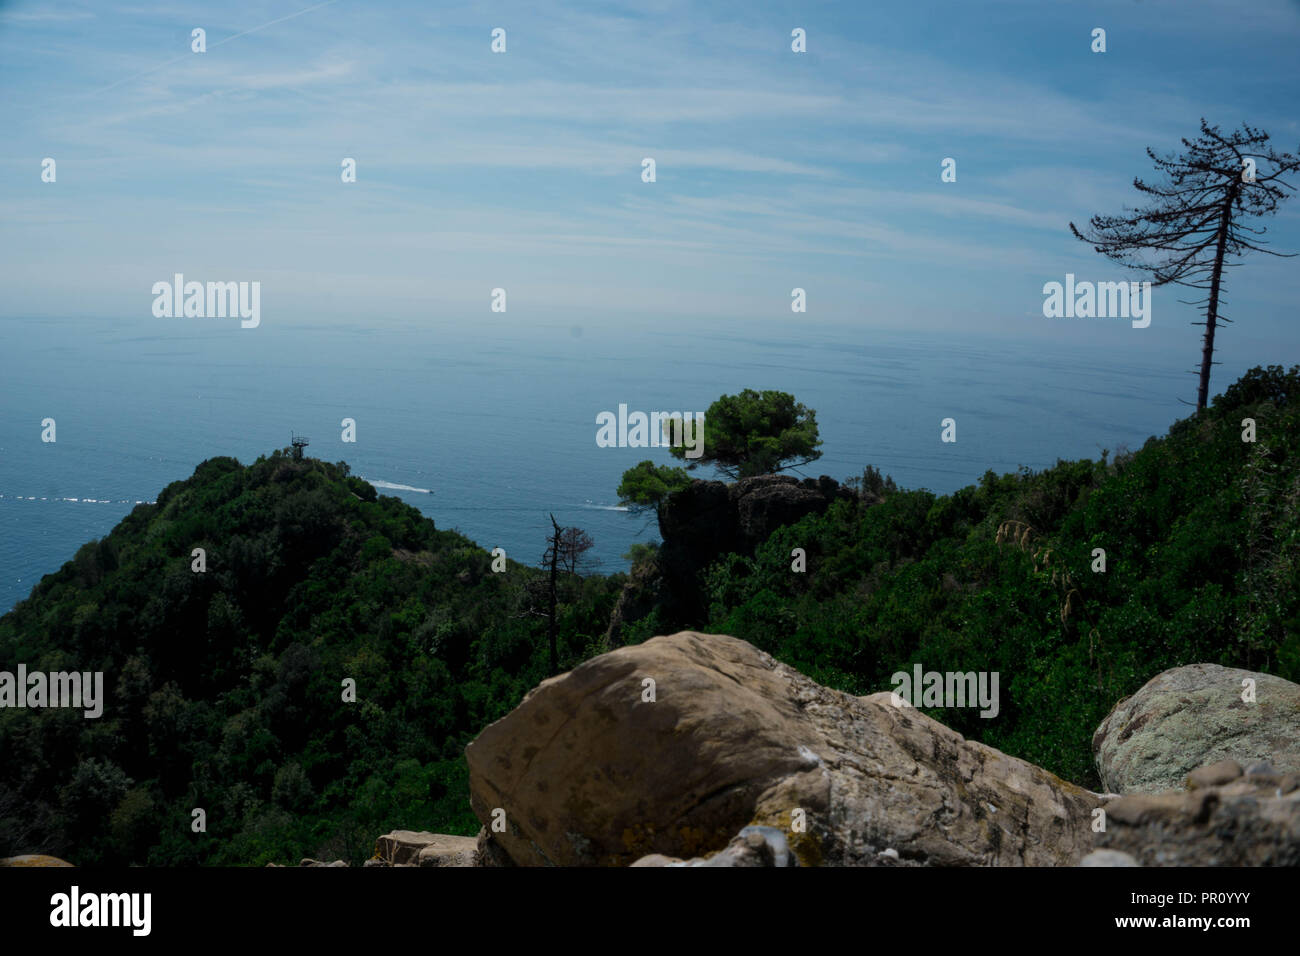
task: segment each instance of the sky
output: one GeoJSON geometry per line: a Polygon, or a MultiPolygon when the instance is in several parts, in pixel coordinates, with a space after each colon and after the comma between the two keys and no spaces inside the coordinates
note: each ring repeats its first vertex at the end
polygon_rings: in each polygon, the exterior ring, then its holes
{"type": "MultiPolygon", "coordinates": [[[[658,325],[687,342],[693,320],[782,324],[821,322],[859,327],[1098,341],[1126,349],[1181,348],[1195,361],[1196,313],[1185,291],[1156,290],[1151,327],[1044,319],[1042,286],[1070,274],[1096,281],[1137,279],[1071,236],[1067,225],[1138,203],[1132,179],[1153,174],[1144,148],[1174,151],[1204,117],[1230,131],[1244,121],[1271,132],[1276,149],[1300,153],[1300,3],[1295,0],[1012,0],[821,3],[695,2],[364,3],[359,0],[132,4],[0,1],[0,320],[29,321],[88,315],[129,327],[154,325],[152,285],[179,272],[196,281],[260,281],[263,325],[480,325],[485,334],[527,326],[658,325]],[[507,313],[490,311],[492,289],[507,290],[507,313]],[[805,289],[807,313],[791,313],[791,289],[805,289]],[[342,159],[356,160],[357,182],[341,182],[342,159]],[[941,182],[942,159],[956,159],[956,182],[941,182]],[[193,28],[206,30],[206,53],[191,52],[193,28]],[[56,182],[41,182],[43,158],[56,159],[56,182]],[[806,54],[791,51],[793,29],[806,30],[806,54]],[[655,159],[656,182],[642,182],[643,158],[655,159]],[[505,29],[506,52],[491,51],[493,29],[505,29]],[[1106,30],[1106,52],[1091,51],[1095,27],[1106,30]]],[[[1225,343],[1273,361],[1300,361],[1300,262],[1252,254],[1228,277],[1225,343]]],[[[1276,250],[1300,253],[1300,198],[1263,223],[1276,250]]]]}

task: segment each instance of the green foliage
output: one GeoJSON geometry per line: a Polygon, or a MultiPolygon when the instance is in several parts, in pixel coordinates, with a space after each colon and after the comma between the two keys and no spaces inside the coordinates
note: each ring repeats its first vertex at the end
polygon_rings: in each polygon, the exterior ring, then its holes
{"type": "Polygon", "coordinates": [[[892,477],[882,474],[875,466],[867,465],[861,476],[856,476],[847,480],[845,486],[856,491],[860,497],[882,498],[899,490],[892,477]]]}
{"type": "Polygon", "coordinates": [[[1215,397],[1213,404],[1216,410],[1242,408],[1268,402],[1280,407],[1297,401],[1300,397],[1300,366],[1293,366],[1288,372],[1276,364],[1265,368],[1255,367],[1243,375],[1241,379],[1229,386],[1222,395],[1215,397]]]}
{"type": "Polygon", "coordinates": [[[629,561],[633,570],[653,565],[657,559],[659,550],[659,544],[651,542],[634,542],[623,556],[625,560],[629,561]]]}
{"type": "Polygon", "coordinates": [[[653,509],[656,513],[668,495],[689,485],[691,480],[685,469],[658,465],[646,459],[625,472],[617,490],[621,505],[637,510],[653,509]]]}
{"type": "MultiPolygon", "coordinates": [[[[480,729],[509,712],[547,673],[545,621],[528,613],[538,571],[512,563],[510,575],[491,574],[485,551],[333,465],[276,453],[246,467],[229,458],[212,459],[127,516],[107,538],[87,545],[0,621],[0,669],[103,671],[108,702],[99,720],[65,709],[0,709],[0,855],[48,851],[82,865],[264,864],[312,857],[362,862],[379,834],[395,828],[474,834],[463,747],[480,729]],[[208,572],[190,571],[192,548],[207,548],[208,572]],[[340,680],[357,681],[358,703],[341,703],[340,680]],[[191,810],[207,810],[208,833],[191,832],[191,810]]],[[[1000,673],[1000,713],[984,720],[974,708],[931,711],[957,731],[1096,788],[1090,736],[1113,704],[1168,667],[1206,661],[1300,677],[1300,368],[1253,369],[1204,411],[1133,452],[984,478],[948,496],[900,489],[871,467],[858,482],[859,495],[776,531],[750,555],[721,555],[701,576],[710,611],[697,629],[740,636],[820,681],[857,695],[892,689],[891,674],[912,669],[1000,673]],[[1241,441],[1241,419],[1256,419],[1258,442],[1241,441]],[[790,570],[795,547],[807,551],[806,574],[790,570]],[[1106,552],[1106,572],[1093,572],[1098,547],[1106,552]]],[[[649,545],[631,549],[632,575],[574,577],[556,613],[560,666],[569,668],[603,649],[603,634],[623,583],[655,576],[665,556],[649,545]]],[[[621,498],[656,505],[682,481],[682,470],[642,463],[621,498]]],[[[622,628],[621,643],[636,644],[666,630],[658,608],[622,628]]]]}
{"type": "MultiPolygon", "coordinates": [[[[734,396],[724,395],[711,404],[705,415],[703,453],[698,459],[690,459],[689,469],[701,464],[713,464],[722,473],[732,477],[741,478],[777,472],[792,465],[809,463],[821,457],[815,411],[797,402],[791,394],[772,390],[758,391],[747,389],[734,396]]],[[[675,458],[686,459],[687,448],[680,444],[669,448],[675,458]]]]}
{"type": "Polygon", "coordinates": [[[1300,407],[1300,367],[1285,373],[1277,366],[1252,370],[1216,400],[1211,411],[1175,425],[1166,439],[1150,439],[1141,451],[1095,461],[1062,462],[1040,473],[986,474],[981,482],[946,496],[891,490],[872,468],[858,486],[871,493],[776,531],[752,558],[724,555],[703,576],[711,607],[707,630],[742,637],[803,671],[855,695],[892,689],[891,675],[920,663],[925,670],[1000,672],[1001,710],[995,719],[981,719],[974,708],[930,713],[964,734],[1044,766],[1079,785],[1098,786],[1090,748],[1092,732],[1116,702],[1168,667],[1208,661],[1300,679],[1300,407]],[[807,549],[808,573],[791,573],[790,552],[795,546],[807,549]],[[1255,417],[1259,436],[1256,444],[1241,441],[1241,419],[1255,417]],[[1106,550],[1106,573],[1093,572],[1094,548],[1106,550]],[[1019,522],[1016,535],[998,533],[1006,522],[1019,522]]]}
{"type": "MultiPolygon", "coordinates": [[[[295,863],[304,856],[365,860],[379,834],[396,827],[473,835],[479,826],[469,809],[464,746],[483,726],[507,713],[546,673],[545,623],[522,613],[525,582],[541,573],[512,563],[510,575],[488,574],[489,556],[480,548],[334,465],[277,453],[246,467],[227,457],[204,461],[190,479],[167,486],[153,506],[140,505],[104,540],[88,544],[0,621],[0,669],[103,671],[106,701],[103,717],[91,720],[66,709],[0,709],[0,855],[46,851],[87,866],[295,863]],[[357,680],[357,704],[341,702],[341,680],[357,680]],[[194,547],[207,549],[207,573],[190,570],[194,547]],[[191,831],[191,810],[207,811],[207,833],[191,831]]],[[[561,662],[570,667],[589,654],[606,627],[622,578],[580,578],[558,611],[561,662]]]]}

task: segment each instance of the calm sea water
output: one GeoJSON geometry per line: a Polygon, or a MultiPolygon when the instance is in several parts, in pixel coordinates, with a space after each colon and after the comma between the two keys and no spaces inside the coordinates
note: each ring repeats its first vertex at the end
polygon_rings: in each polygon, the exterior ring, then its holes
{"type": "Polygon", "coordinates": [[[1052,347],[1041,342],[827,328],[691,326],[685,331],[558,325],[505,332],[472,321],[453,328],[364,329],[300,325],[242,330],[232,323],[4,319],[0,328],[0,612],[8,610],[85,542],[106,534],[125,514],[209,457],[226,454],[247,462],[288,444],[291,430],[310,436],[309,454],[331,461],[346,460],[358,474],[487,549],[501,546],[515,559],[534,564],[542,555],[549,513],[592,534],[601,570],[620,570],[632,541],[658,539],[653,522],[618,509],[615,491],[623,470],[646,458],[669,464],[665,449],[597,448],[595,415],[625,402],[631,410],[702,411],[718,396],[748,387],[785,389],[817,411],[825,457],[802,472],[844,479],[874,463],[904,486],[947,492],[975,481],[988,469],[1039,468],[1125,443],[1134,448],[1189,411],[1176,400],[1190,393],[1187,354],[1130,356],[1105,347],[1052,347]],[[940,420],[951,415],[959,424],[956,444],[940,443],[940,420]],[[357,443],[342,443],[341,419],[356,419],[357,443]],[[40,441],[44,418],[57,420],[57,442],[40,441]]]}

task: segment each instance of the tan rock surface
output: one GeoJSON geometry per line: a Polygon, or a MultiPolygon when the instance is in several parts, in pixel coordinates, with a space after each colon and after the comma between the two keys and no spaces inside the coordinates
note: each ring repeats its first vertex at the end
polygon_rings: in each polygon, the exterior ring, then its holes
{"type": "Polygon", "coordinates": [[[0,867],[71,867],[75,865],[53,856],[39,854],[27,854],[6,858],[0,858],[0,867]]]}
{"type": "Polygon", "coordinates": [[[422,867],[471,867],[477,865],[477,838],[440,834],[436,834],[437,839],[419,851],[416,862],[422,867]]]}
{"type": "Polygon", "coordinates": [[[678,858],[704,857],[723,848],[748,824],[782,828],[801,865],[916,865],[1071,865],[1095,847],[1089,821],[1104,799],[1028,763],[971,741],[913,710],[894,707],[888,692],[860,699],[821,686],[740,639],[684,631],[603,655],[536,687],[513,713],[485,729],[467,749],[473,809],[486,826],[497,808],[506,810],[506,832],[483,835],[479,846],[521,865],[627,865],[652,852],[678,858]],[[655,701],[644,700],[646,678],[654,680],[655,701]]]}
{"type": "Polygon", "coordinates": [[[433,833],[426,831],[397,830],[379,837],[376,842],[375,858],[389,866],[413,865],[426,866],[472,866],[477,855],[475,838],[433,833]]]}

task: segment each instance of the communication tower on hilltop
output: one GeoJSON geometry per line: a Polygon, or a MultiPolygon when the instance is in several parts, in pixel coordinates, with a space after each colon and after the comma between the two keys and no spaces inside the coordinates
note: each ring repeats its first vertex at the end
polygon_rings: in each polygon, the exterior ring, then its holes
{"type": "Polygon", "coordinates": [[[295,460],[301,460],[303,456],[303,450],[309,443],[309,439],[303,436],[295,435],[291,432],[291,442],[293,449],[293,456],[295,460]]]}

